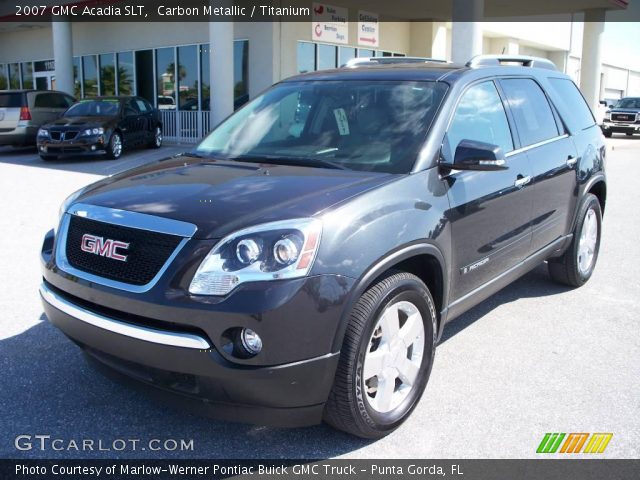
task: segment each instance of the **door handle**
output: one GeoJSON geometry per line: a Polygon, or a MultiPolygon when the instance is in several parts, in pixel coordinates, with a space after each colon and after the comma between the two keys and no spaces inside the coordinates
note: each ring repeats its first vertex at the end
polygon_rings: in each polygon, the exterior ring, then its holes
{"type": "Polygon", "coordinates": [[[528,184],[531,180],[531,176],[524,176],[519,175],[517,179],[515,180],[514,184],[517,188],[521,188],[528,184]]]}
{"type": "Polygon", "coordinates": [[[569,156],[566,161],[566,165],[571,167],[574,166],[577,162],[577,157],[571,156],[569,156]]]}

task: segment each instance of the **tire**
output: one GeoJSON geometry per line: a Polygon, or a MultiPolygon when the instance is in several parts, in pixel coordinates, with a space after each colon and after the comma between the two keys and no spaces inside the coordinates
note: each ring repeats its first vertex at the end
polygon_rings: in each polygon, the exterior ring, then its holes
{"type": "Polygon", "coordinates": [[[612,136],[612,132],[610,131],[604,131],[603,134],[606,138],[611,138],[612,136]]]}
{"type": "Polygon", "coordinates": [[[122,154],[123,149],[122,142],[122,138],[119,132],[113,132],[110,138],[109,143],[107,147],[107,151],[106,156],[110,159],[118,159],[122,154]]]}
{"type": "Polygon", "coordinates": [[[373,439],[382,438],[395,430],[406,420],[417,404],[427,384],[434,359],[437,316],[433,299],[426,285],[415,275],[402,272],[391,272],[365,291],[351,312],[332,389],[326,404],[323,417],[324,421],[335,428],[362,438],[373,439]],[[410,348],[401,338],[400,332],[413,339],[410,348]],[[395,335],[390,335],[388,325],[401,327],[395,335]],[[400,370],[393,365],[399,362],[402,366],[400,370]],[[379,373],[370,377],[371,372],[379,373]]]}
{"type": "Polygon", "coordinates": [[[598,198],[592,194],[587,194],[580,207],[578,214],[578,220],[570,246],[564,254],[557,259],[553,259],[548,262],[548,267],[551,278],[556,282],[574,287],[579,287],[585,284],[590,278],[596,266],[600,244],[602,228],[602,212],[598,198]]]}
{"type": "Polygon", "coordinates": [[[633,136],[633,133],[626,133],[626,136],[630,136],[629,137],[633,136]]]}
{"type": "Polygon", "coordinates": [[[148,145],[149,148],[156,149],[160,148],[162,145],[163,140],[162,131],[161,127],[159,125],[155,127],[153,136],[151,140],[148,145]]]}
{"type": "Polygon", "coordinates": [[[44,161],[51,161],[57,159],[57,157],[52,155],[46,155],[40,154],[40,158],[44,161]]]}

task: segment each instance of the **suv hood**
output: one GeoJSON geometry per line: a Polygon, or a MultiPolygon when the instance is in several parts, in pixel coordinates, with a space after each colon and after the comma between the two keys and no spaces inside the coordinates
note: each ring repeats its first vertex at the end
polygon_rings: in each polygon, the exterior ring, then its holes
{"type": "Polygon", "coordinates": [[[184,155],[142,166],[104,179],[86,188],[74,201],[94,205],[131,211],[185,221],[197,225],[196,238],[219,238],[244,227],[267,222],[295,218],[310,217],[342,201],[395,179],[398,175],[332,169],[201,159],[184,155]]]}

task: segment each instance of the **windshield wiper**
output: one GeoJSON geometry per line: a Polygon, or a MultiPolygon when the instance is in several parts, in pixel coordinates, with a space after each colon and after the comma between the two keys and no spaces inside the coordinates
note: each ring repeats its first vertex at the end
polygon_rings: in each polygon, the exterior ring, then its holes
{"type": "Polygon", "coordinates": [[[240,156],[228,158],[231,160],[241,162],[264,163],[286,165],[294,165],[318,168],[326,168],[333,169],[348,170],[348,168],[338,163],[323,159],[310,158],[283,157],[264,155],[266,156],[240,156]]]}

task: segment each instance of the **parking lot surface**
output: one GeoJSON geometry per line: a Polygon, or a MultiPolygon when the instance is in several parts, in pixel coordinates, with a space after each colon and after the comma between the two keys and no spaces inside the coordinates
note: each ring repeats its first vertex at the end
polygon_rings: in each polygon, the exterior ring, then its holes
{"type": "Polygon", "coordinates": [[[533,458],[545,432],[610,432],[614,435],[602,458],[640,458],[640,248],[640,187],[640,137],[608,139],[608,195],[600,256],[594,276],[585,287],[573,290],[551,283],[543,265],[446,326],[426,392],[410,419],[392,435],[375,442],[358,440],[324,426],[290,430],[225,423],[189,415],[161,405],[145,395],[103,377],[86,364],[78,348],[46,321],[37,292],[40,281],[39,250],[43,234],[56,224],[59,205],[70,192],[106,175],[188,149],[176,147],[130,152],[117,161],[84,158],[70,161],[43,162],[32,149],[0,148],[0,353],[0,458],[325,458],[342,456],[356,458],[533,458]],[[193,440],[193,449],[149,450],[151,439],[166,440],[193,440]],[[35,435],[50,435],[62,450],[40,449],[35,435]],[[117,451],[112,448],[116,439],[139,439],[138,448],[117,451]],[[18,451],[14,442],[18,435],[31,435],[32,448],[18,451]],[[72,442],[95,441],[95,450],[77,451],[72,442]]]}

